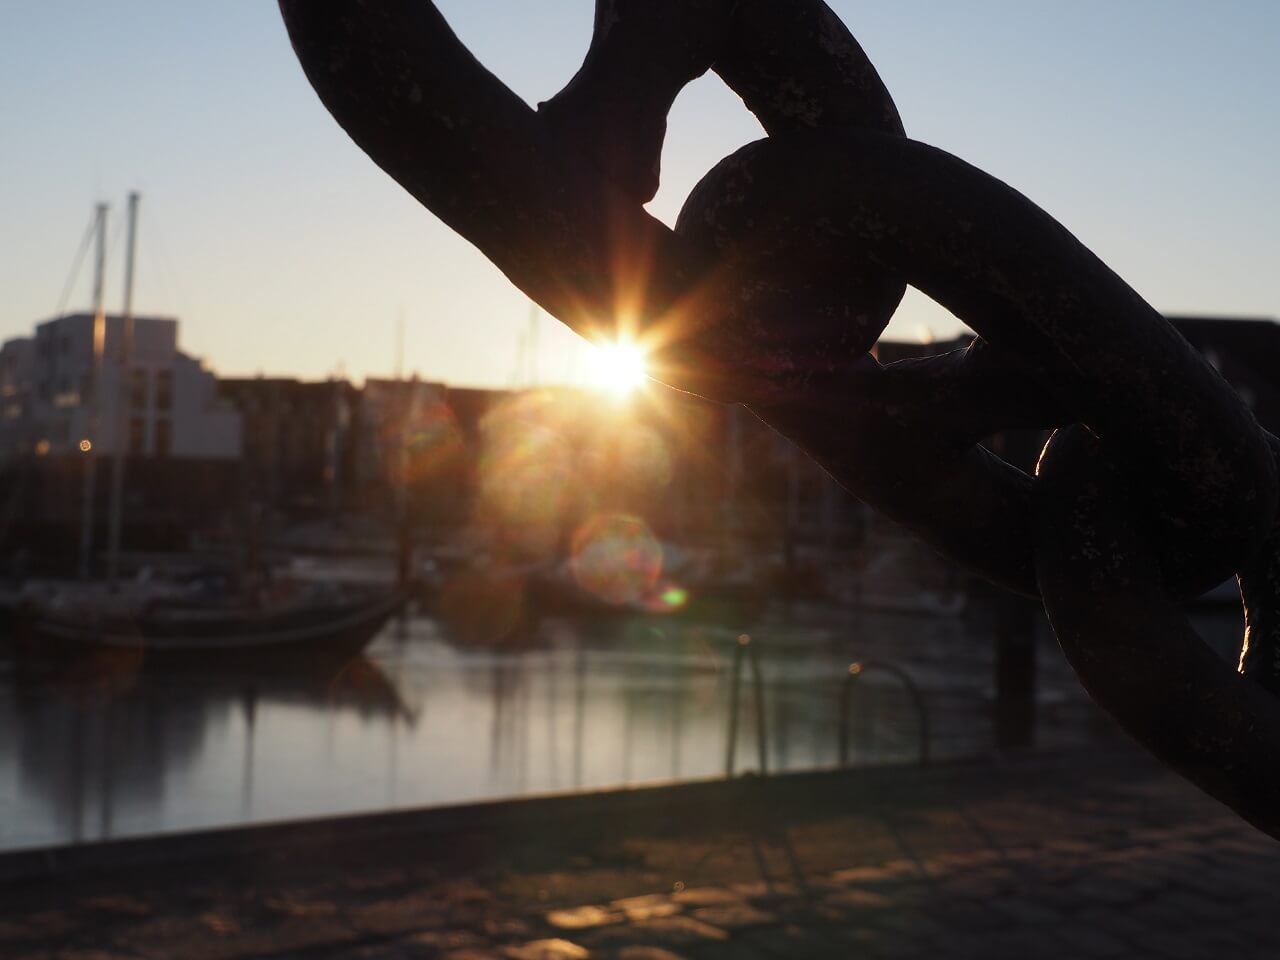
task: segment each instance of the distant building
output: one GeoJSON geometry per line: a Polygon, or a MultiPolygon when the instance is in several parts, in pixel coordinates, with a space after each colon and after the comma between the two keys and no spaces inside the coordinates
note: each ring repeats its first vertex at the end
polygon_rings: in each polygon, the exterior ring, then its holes
{"type": "MultiPolygon", "coordinates": [[[[177,321],[171,318],[137,317],[127,370],[123,366],[123,319],[106,316],[99,377],[94,384],[94,317],[75,313],[38,324],[32,337],[12,339],[0,346],[0,556],[20,557],[27,573],[65,574],[75,569],[79,538],[90,516],[84,510],[89,450],[108,457],[123,449],[129,463],[120,501],[124,550],[185,550],[194,539],[220,536],[239,498],[241,433],[239,412],[218,397],[216,376],[177,348],[177,321]]],[[[106,543],[113,471],[106,462],[99,464],[91,492],[93,549],[98,555],[106,543]]]]}
{"type": "Polygon", "coordinates": [[[434,433],[442,427],[450,429],[454,421],[452,412],[444,407],[446,391],[442,384],[423,381],[415,377],[405,380],[370,378],[364,382],[360,403],[357,473],[365,487],[399,483],[401,467],[407,470],[409,455],[438,438],[434,433]]]}
{"type": "Polygon", "coordinates": [[[1280,433],[1280,325],[1273,320],[1174,316],[1168,319],[1179,331],[1233,387],[1251,409],[1261,425],[1272,433],[1280,433]]]}
{"type": "Polygon", "coordinates": [[[253,378],[219,380],[218,394],[241,415],[243,434],[243,491],[254,501],[279,507],[335,510],[351,506],[355,477],[359,391],[346,381],[301,382],[295,378],[253,378]]]}
{"type": "Polygon", "coordinates": [[[32,449],[37,441],[33,418],[34,394],[34,359],[35,343],[32,338],[14,338],[0,345],[0,462],[32,449]]]}
{"type": "Polygon", "coordinates": [[[100,376],[95,386],[93,377],[94,317],[90,314],[72,314],[37,324],[34,337],[11,340],[0,347],[0,390],[4,395],[4,428],[0,436],[0,456],[54,455],[82,450],[86,441],[100,454],[112,454],[123,448],[132,457],[207,460],[235,460],[241,456],[239,414],[218,399],[216,378],[202,363],[178,350],[176,318],[136,317],[128,371],[122,368],[124,320],[118,316],[106,316],[100,376]]]}

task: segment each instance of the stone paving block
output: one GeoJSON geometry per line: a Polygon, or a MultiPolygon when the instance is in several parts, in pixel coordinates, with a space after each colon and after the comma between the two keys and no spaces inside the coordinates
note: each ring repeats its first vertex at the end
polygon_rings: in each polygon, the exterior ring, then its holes
{"type": "Polygon", "coordinates": [[[726,931],[686,915],[676,915],[669,917],[659,918],[618,925],[604,926],[582,931],[575,939],[580,943],[593,949],[597,947],[652,946],[678,950],[691,945],[714,943],[727,940],[730,936],[726,931]]]}
{"type": "Polygon", "coordinates": [[[507,916],[495,916],[485,918],[478,926],[490,940],[505,940],[518,939],[531,936],[529,923],[520,918],[507,916]]]}
{"type": "Polygon", "coordinates": [[[674,915],[683,909],[682,905],[674,902],[668,895],[653,894],[615,900],[609,906],[621,911],[630,922],[674,915]]]}
{"type": "Polygon", "coordinates": [[[690,906],[706,906],[738,902],[743,898],[736,892],[728,888],[716,887],[699,887],[675,890],[672,895],[672,900],[677,903],[690,906]]]}
{"type": "Polygon", "coordinates": [[[1009,863],[1014,864],[1019,864],[1036,860],[1040,854],[1039,848],[1031,845],[1020,845],[1022,846],[1010,847],[1005,850],[1004,860],[1009,863]]]}
{"type": "Polygon", "coordinates": [[[1025,929],[995,931],[987,935],[986,944],[990,960],[1028,960],[1032,958],[1047,957],[1051,954],[1060,954],[1069,949],[1056,939],[1050,929],[1042,928],[1037,930],[1025,929]]]}
{"type": "Polygon", "coordinates": [[[881,866],[864,866],[837,871],[831,875],[831,879],[838,884],[869,885],[899,882],[903,877],[904,873],[914,872],[880,865],[881,866]]]}
{"type": "Polygon", "coordinates": [[[1054,928],[1054,935],[1066,945],[1076,951],[1079,957],[1103,960],[1132,956],[1133,948],[1131,944],[1101,929],[1075,925],[1061,925],[1054,928]]]}
{"type": "Polygon", "coordinates": [[[889,896],[883,893],[863,889],[854,888],[828,894],[823,898],[823,902],[842,907],[850,907],[869,910],[883,910],[892,907],[895,901],[889,896]]]}
{"type": "Polygon", "coordinates": [[[1170,933],[1152,930],[1141,942],[1141,948],[1153,956],[1170,960],[1206,960],[1202,943],[1170,933]]]}
{"type": "Polygon", "coordinates": [[[395,867],[373,871],[363,872],[344,879],[344,884],[348,890],[357,891],[377,890],[392,887],[402,887],[410,878],[406,870],[399,867],[395,867]]]}
{"type": "Polygon", "coordinates": [[[473,931],[458,929],[445,929],[421,932],[406,938],[401,942],[409,945],[444,953],[480,947],[483,942],[481,937],[473,931]]]}
{"type": "Polygon", "coordinates": [[[1206,897],[1189,890],[1181,889],[1163,895],[1163,902],[1168,908],[1176,910],[1190,920],[1211,923],[1218,922],[1236,912],[1234,904],[1206,897]]]}
{"type": "Polygon", "coordinates": [[[1215,842],[1215,847],[1225,853],[1235,853],[1247,855],[1262,854],[1275,857],[1274,843],[1260,833],[1252,832],[1246,835],[1224,837],[1215,842]]]}
{"type": "Polygon", "coordinates": [[[867,945],[864,952],[867,956],[889,960],[912,960],[936,955],[938,951],[934,947],[913,939],[902,937],[884,938],[867,945]]]}
{"type": "Polygon", "coordinates": [[[616,960],[687,960],[682,956],[662,948],[649,946],[627,946],[618,951],[616,955],[616,960]]]}
{"type": "Polygon", "coordinates": [[[385,934],[400,933],[446,925],[452,912],[451,907],[436,896],[425,893],[414,893],[394,899],[369,903],[351,908],[346,912],[348,922],[357,930],[368,933],[385,934]]]}
{"type": "Polygon", "coordinates": [[[934,936],[945,937],[950,933],[927,914],[917,909],[904,909],[900,910],[885,911],[875,917],[874,924],[877,929],[889,934],[896,933],[909,935],[917,938],[934,936]]]}
{"type": "Polygon", "coordinates": [[[330,920],[295,919],[266,926],[242,927],[239,919],[220,914],[212,915],[204,914],[197,917],[174,916],[145,920],[138,925],[116,934],[113,938],[118,949],[148,957],[181,957],[185,960],[230,960],[264,954],[294,952],[355,942],[357,935],[350,927],[330,920]]]}
{"type": "Polygon", "coordinates": [[[1094,844],[1080,839],[1061,839],[1048,841],[1044,846],[1045,850],[1056,853],[1069,853],[1092,854],[1096,853],[1098,847],[1094,844]]]}
{"type": "Polygon", "coordinates": [[[973,903],[950,900],[933,902],[923,906],[924,911],[941,929],[978,933],[987,933],[1007,929],[1013,924],[1008,917],[973,903]]]}
{"type": "Polygon", "coordinates": [[[151,915],[153,906],[135,896],[115,894],[87,898],[82,905],[89,910],[110,914],[138,917],[151,915]]]}
{"type": "Polygon", "coordinates": [[[844,931],[813,927],[795,923],[760,929],[754,932],[748,941],[742,942],[736,940],[725,947],[747,946],[761,956],[783,960],[830,960],[830,958],[857,957],[857,953],[850,950],[851,938],[844,935],[844,931]]]}
{"type": "MultiPolygon", "coordinates": [[[[981,935],[958,932],[953,932],[948,934],[946,938],[932,956],[949,960],[988,960],[989,954],[987,937],[981,935]]],[[[1030,957],[1025,960],[1042,960],[1038,957],[1030,957]]]]}
{"type": "Polygon", "coordinates": [[[760,926],[776,922],[776,916],[746,903],[729,903],[698,908],[693,911],[693,916],[700,921],[722,929],[732,931],[742,928],[760,926]]]}
{"type": "Polygon", "coordinates": [[[627,918],[623,911],[596,905],[588,905],[575,908],[550,911],[546,916],[546,920],[551,926],[566,930],[579,930],[621,923],[627,918]]]}
{"type": "Polygon", "coordinates": [[[581,946],[568,940],[557,938],[550,938],[528,942],[520,945],[502,947],[500,953],[507,960],[586,960],[590,955],[588,950],[581,946]]]}
{"type": "MultiPolygon", "coordinates": [[[[794,899],[805,895],[797,884],[786,882],[773,882],[756,881],[745,883],[735,883],[729,889],[742,898],[765,903],[794,899]]],[[[821,878],[814,878],[806,881],[811,891],[815,889],[824,890],[833,888],[833,885],[821,878]]]]}
{"type": "MultiPolygon", "coordinates": [[[[403,941],[397,941],[390,944],[380,941],[372,944],[345,948],[339,952],[321,951],[318,955],[330,960],[395,960],[440,960],[441,954],[431,949],[403,941]]],[[[306,952],[284,954],[290,960],[299,960],[318,954],[306,952]]],[[[272,955],[272,960],[277,960],[280,954],[272,955]]],[[[258,960],[258,955],[254,955],[252,960],[258,960]]],[[[496,954],[487,954],[496,959],[496,954]]]]}
{"type": "Polygon", "coordinates": [[[1122,909],[1107,908],[1107,909],[1082,910],[1074,919],[1083,928],[1094,928],[1102,930],[1113,936],[1131,943],[1139,943],[1151,928],[1150,923],[1122,909]]]}
{"type": "Polygon", "coordinates": [[[1231,869],[1212,868],[1199,871],[1180,879],[1176,884],[1172,885],[1173,889],[1187,889],[1207,898],[1234,904],[1253,895],[1260,890],[1274,889],[1275,885],[1251,875],[1231,869]]]}
{"type": "Polygon", "coordinates": [[[1162,887],[1159,883],[1145,887],[1141,885],[1107,876],[1083,877],[1070,885],[1066,895],[1067,902],[1119,905],[1130,904],[1142,899],[1162,887]]]}
{"type": "Polygon", "coordinates": [[[986,902],[988,908],[1007,917],[1016,923],[1024,926],[1055,925],[1063,919],[1062,913],[1058,910],[1029,898],[996,898],[986,902]]]}
{"type": "Polygon", "coordinates": [[[1180,931],[1186,928],[1197,926],[1200,922],[1199,918],[1189,916],[1174,903],[1168,894],[1164,894],[1127,906],[1126,912],[1158,931],[1180,931]]]}
{"type": "MultiPolygon", "coordinates": [[[[1105,883],[1114,883],[1129,887],[1141,894],[1159,891],[1170,886],[1172,879],[1161,873],[1155,873],[1146,868],[1143,862],[1136,860],[1125,864],[1110,864],[1098,869],[1094,877],[1085,880],[1093,879],[1105,883]]],[[[1192,876],[1197,878],[1208,871],[1202,870],[1197,872],[1192,876]]],[[[1179,878],[1179,882],[1185,882],[1188,878],[1179,878]]]]}
{"type": "Polygon", "coordinates": [[[17,927],[20,939],[51,938],[70,935],[76,928],[77,923],[69,911],[57,910],[44,910],[28,913],[17,927]]]}

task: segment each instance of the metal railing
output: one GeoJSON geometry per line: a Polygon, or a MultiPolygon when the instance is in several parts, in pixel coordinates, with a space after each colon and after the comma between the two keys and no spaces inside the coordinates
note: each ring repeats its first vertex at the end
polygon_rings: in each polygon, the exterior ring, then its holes
{"type": "Polygon", "coordinates": [[[859,679],[869,671],[881,671],[896,677],[908,692],[916,711],[920,737],[919,764],[928,765],[931,734],[928,710],[921,691],[911,676],[899,666],[886,661],[856,661],[850,665],[842,684],[839,696],[839,767],[844,768],[849,765],[849,735],[848,730],[853,690],[859,679]]]}
{"type": "Polygon", "coordinates": [[[744,633],[738,637],[734,656],[729,705],[729,719],[725,771],[725,778],[732,778],[734,772],[739,714],[742,667],[745,659],[751,663],[755,711],[759,775],[768,776],[766,718],[762,675],[757,651],[749,635],[744,633]]]}

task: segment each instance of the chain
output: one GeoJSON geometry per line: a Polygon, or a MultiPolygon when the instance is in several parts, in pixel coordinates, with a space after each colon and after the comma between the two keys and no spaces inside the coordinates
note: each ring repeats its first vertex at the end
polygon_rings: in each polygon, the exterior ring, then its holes
{"type": "Polygon", "coordinates": [[[856,496],[994,583],[1040,598],[1068,657],[1090,694],[1156,755],[1257,825],[1280,834],[1280,609],[1280,566],[1276,561],[1277,444],[1224,381],[1155,310],[1051,216],[1005,184],[943,151],[907,138],[892,98],[852,33],[821,0],[598,0],[592,48],[569,86],[534,112],[478,65],[426,0],[280,2],[295,50],[324,103],[363,149],[414,196],[479,248],[540,305],[587,336],[632,316],[659,348],[659,378],[681,389],[743,403],[803,448],[856,496]],[[666,116],[680,89],[710,68],[741,96],[769,135],[723,160],[697,185],[671,231],[642,210],[655,191],[666,116]],[[969,350],[883,367],[868,355],[910,283],[946,307],[979,335],[969,350]],[[1200,643],[1177,604],[1239,573],[1248,627],[1238,672],[1200,643]],[[997,458],[979,441],[1015,426],[1055,429],[1033,478],[997,458]]]}

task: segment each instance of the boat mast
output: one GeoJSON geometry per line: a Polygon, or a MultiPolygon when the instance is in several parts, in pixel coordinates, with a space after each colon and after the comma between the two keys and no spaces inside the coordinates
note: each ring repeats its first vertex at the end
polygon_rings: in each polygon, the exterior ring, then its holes
{"type": "Polygon", "coordinates": [[[99,387],[105,332],[104,293],[107,204],[98,203],[95,214],[95,268],[93,290],[92,359],[85,403],[86,411],[86,435],[81,439],[79,447],[84,457],[79,560],[79,575],[86,580],[91,574],[95,482],[97,453],[95,445],[97,431],[99,387]]]}
{"type": "Polygon", "coordinates": [[[399,426],[395,468],[395,498],[397,537],[396,560],[396,581],[398,589],[405,589],[410,578],[413,548],[408,519],[408,494],[407,487],[410,398],[403,375],[405,322],[403,306],[397,317],[397,333],[395,363],[395,392],[396,402],[393,408],[399,415],[399,426]]]}
{"type": "Polygon", "coordinates": [[[122,521],[122,498],[129,439],[129,414],[132,404],[132,358],[134,334],[133,302],[137,223],[140,194],[134,190],[128,196],[128,233],[121,342],[118,357],[118,383],[113,443],[112,478],[109,506],[109,543],[107,577],[109,582],[114,583],[118,574],[122,521]]]}
{"type": "Polygon", "coordinates": [[[541,310],[538,304],[531,302],[528,337],[528,384],[535,387],[539,385],[539,368],[538,370],[540,321],[541,310]]]}

